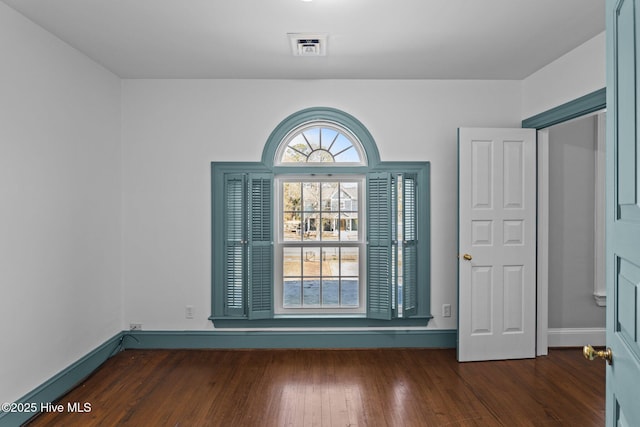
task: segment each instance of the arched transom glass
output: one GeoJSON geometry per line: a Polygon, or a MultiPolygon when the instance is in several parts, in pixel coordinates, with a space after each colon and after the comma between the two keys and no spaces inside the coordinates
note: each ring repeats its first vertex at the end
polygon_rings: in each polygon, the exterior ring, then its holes
{"type": "Polygon", "coordinates": [[[280,144],[275,156],[276,164],[286,166],[296,166],[304,164],[310,164],[322,166],[335,166],[366,165],[366,157],[364,149],[356,137],[347,129],[334,123],[326,122],[314,122],[301,125],[289,132],[280,144]]]}

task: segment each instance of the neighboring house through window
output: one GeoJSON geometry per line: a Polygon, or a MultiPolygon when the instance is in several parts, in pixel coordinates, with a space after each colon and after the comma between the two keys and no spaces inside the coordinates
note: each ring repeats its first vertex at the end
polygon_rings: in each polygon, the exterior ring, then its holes
{"type": "Polygon", "coordinates": [[[348,113],[328,108],[312,108],[290,115],[271,134],[263,151],[262,162],[212,162],[212,319],[215,324],[244,326],[329,324],[333,325],[424,324],[430,316],[429,297],[429,162],[381,162],[374,140],[362,124],[348,113]]]}

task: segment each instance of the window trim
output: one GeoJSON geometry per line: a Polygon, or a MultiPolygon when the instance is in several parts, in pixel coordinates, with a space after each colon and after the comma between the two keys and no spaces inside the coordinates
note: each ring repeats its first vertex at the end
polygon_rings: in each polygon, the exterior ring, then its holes
{"type": "Polygon", "coordinates": [[[430,303],[430,221],[429,174],[430,166],[429,162],[381,162],[375,171],[397,172],[402,171],[416,174],[419,191],[428,196],[418,198],[418,207],[420,225],[418,239],[420,263],[418,273],[418,312],[409,318],[395,318],[388,320],[336,315],[311,318],[307,317],[266,318],[257,320],[245,316],[231,317],[224,314],[224,304],[222,276],[224,269],[224,260],[222,254],[224,250],[224,241],[219,237],[224,229],[224,207],[218,200],[224,193],[224,175],[241,171],[248,173],[267,173],[271,170],[259,162],[211,162],[212,194],[212,250],[211,254],[212,276],[211,302],[212,312],[209,318],[217,328],[266,328],[291,327],[295,328],[312,327],[390,327],[425,326],[432,317],[430,303]]]}
{"type": "MultiPolygon", "coordinates": [[[[211,300],[212,314],[209,319],[213,322],[215,327],[244,328],[303,327],[388,327],[425,326],[432,317],[430,313],[430,168],[429,162],[381,162],[376,144],[369,132],[359,121],[348,114],[334,108],[319,107],[305,109],[289,116],[276,127],[265,144],[261,162],[211,162],[212,194],[212,279],[211,300]],[[225,313],[224,302],[224,272],[225,266],[223,237],[225,209],[221,202],[224,198],[225,175],[243,173],[249,176],[253,174],[265,174],[273,178],[282,174],[290,175],[329,174],[354,174],[368,176],[379,172],[414,174],[418,190],[423,196],[419,197],[417,209],[420,224],[418,240],[419,260],[417,274],[417,311],[409,317],[394,318],[394,313],[388,318],[377,319],[360,315],[307,315],[278,317],[273,314],[273,305],[270,313],[261,312],[257,317],[251,313],[251,284],[246,285],[245,304],[248,304],[244,315],[233,317],[225,313]],[[273,160],[278,147],[287,133],[297,126],[313,120],[333,121],[350,130],[360,141],[365,152],[368,166],[321,166],[305,164],[301,166],[277,166],[273,160]]],[[[365,264],[369,265],[368,254],[365,254],[365,264]]],[[[369,308],[368,295],[365,309],[369,308]]],[[[271,209],[276,209],[272,199],[271,209]]]]}

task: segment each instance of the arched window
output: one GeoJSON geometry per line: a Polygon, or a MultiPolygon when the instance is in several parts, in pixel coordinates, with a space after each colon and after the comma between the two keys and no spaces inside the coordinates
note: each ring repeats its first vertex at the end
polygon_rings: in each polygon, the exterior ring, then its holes
{"type": "Polygon", "coordinates": [[[271,133],[265,145],[260,163],[212,163],[213,264],[212,317],[215,321],[271,319],[269,324],[295,325],[302,315],[308,323],[326,325],[328,320],[350,326],[374,320],[405,324],[425,324],[429,316],[429,253],[428,178],[429,166],[427,162],[381,162],[375,141],[363,124],[347,113],[331,108],[319,107],[299,111],[284,119],[271,133]]]}
{"type": "Polygon", "coordinates": [[[274,161],[276,165],[281,166],[307,164],[319,166],[336,165],[347,166],[345,165],[366,166],[367,162],[365,151],[356,136],[347,129],[337,123],[314,121],[301,125],[290,132],[279,145],[274,161]]]}
{"type": "Polygon", "coordinates": [[[262,161],[266,166],[274,168],[283,167],[291,168],[301,166],[326,168],[324,170],[334,167],[347,167],[374,168],[380,161],[379,154],[375,141],[367,129],[358,119],[343,111],[327,107],[313,107],[296,112],[284,119],[269,135],[262,154],[262,161]]]}

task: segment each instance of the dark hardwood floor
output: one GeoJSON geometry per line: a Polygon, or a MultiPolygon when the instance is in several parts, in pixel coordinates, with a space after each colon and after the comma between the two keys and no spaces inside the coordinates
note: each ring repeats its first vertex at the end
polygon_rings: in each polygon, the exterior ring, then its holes
{"type": "Polygon", "coordinates": [[[551,349],[549,356],[528,360],[457,363],[454,350],[410,349],[376,349],[371,350],[128,350],[117,355],[59,401],[65,406],[69,403],[90,404],[90,412],[80,413],[43,414],[29,422],[33,426],[337,426],[604,426],[605,363],[587,362],[579,349],[551,349]]]}

